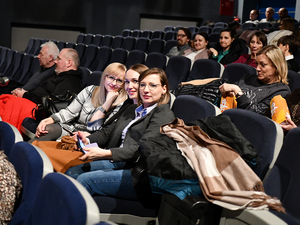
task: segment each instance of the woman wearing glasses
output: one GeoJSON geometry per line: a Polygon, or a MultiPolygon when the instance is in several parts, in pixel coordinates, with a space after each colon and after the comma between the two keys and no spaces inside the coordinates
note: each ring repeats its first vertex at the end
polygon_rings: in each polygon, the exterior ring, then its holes
{"type": "Polygon", "coordinates": [[[125,65],[118,63],[110,63],[103,72],[101,79],[100,86],[96,86],[92,85],[87,87],[82,90],[66,109],[63,109],[40,122],[36,130],[36,137],[32,138],[29,142],[33,142],[34,140],[45,141],[54,141],[60,137],[79,130],[87,131],[94,131],[100,128],[105,123],[111,123],[115,118],[117,113],[127,98],[127,94],[124,90],[124,80],[126,69],[125,65]]]}
{"type": "MultiPolygon", "coordinates": [[[[139,78],[138,103],[138,107],[135,105],[129,106],[116,122],[106,126],[91,135],[87,137],[78,132],[79,136],[85,144],[96,142],[99,147],[83,148],[88,152],[80,159],[100,160],[118,162],[122,161],[126,162],[125,169],[109,169],[103,168],[100,170],[88,172],[84,172],[79,175],[76,173],[72,173],[72,168],[66,173],[76,178],[91,194],[95,194],[113,196],[128,199],[138,199],[134,191],[130,169],[135,165],[139,157],[139,145],[150,138],[158,138],[162,135],[160,132],[160,126],[166,123],[173,121],[175,117],[168,104],[170,97],[167,77],[163,70],[156,68],[151,68],[142,73],[139,78]]],[[[89,164],[98,162],[94,161],[89,164]]]]}

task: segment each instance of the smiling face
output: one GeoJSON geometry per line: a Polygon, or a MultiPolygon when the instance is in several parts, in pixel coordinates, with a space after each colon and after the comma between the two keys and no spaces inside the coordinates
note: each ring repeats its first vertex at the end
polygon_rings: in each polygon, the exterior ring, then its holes
{"type": "Polygon", "coordinates": [[[259,81],[260,80],[264,83],[269,84],[274,83],[278,81],[278,79],[276,75],[276,69],[266,55],[262,54],[256,57],[257,64],[257,68],[256,68],[259,81]]]}
{"type": "Polygon", "coordinates": [[[223,49],[223,51],[225,51],[229,49],[231,44],[234,40],[235,39],[231,37],[230,32],[227,31],[223,31],[220,35],[220,44],[223,49]]]}
{"type": "Polygon", "coordinates": [[[165,85],[163,87],[161,84],[159,75],[155,74],[150,74],[147,76],[142,80],[141,81],[139,85],[139,91],[140,97],[143,103],[144,108],[146,108],[158,103],[158,102],[162,96],[163,95],[166,93],[167,89],[165,85]]]}
{"type": "Polygon", "coordinates": [[[263,44],[255,34],[250,41],[250,47],[249,45],[252,54],[256,55],[259,50],[263,47],[263,44]]]}
{"type": "Polygon", "coordinates": [[[203,49],[205,49],[207,47],[208,41],[207,42],[203,36],[198,34],[198,35],[195,36],[194,43],[194,47],[197,51],[203,49]]]}
{"type": "Polygon", "coordinates": [[[130,69],[126,72],[125,77],[125,89],[129,97],[129,98],[133,100],[135,104],[137,103],[138,91],[138,81],[140,74],[137,72],[131,69],[130,69]]]}
{"type": "Polygon", "coordinates": [[[104,86],[107,92],[116,92],[120,90],[122,88],[124,80],[124,73],[119,73],[121,74],[106,74],[105,77],[106,75],[104,86]]]}

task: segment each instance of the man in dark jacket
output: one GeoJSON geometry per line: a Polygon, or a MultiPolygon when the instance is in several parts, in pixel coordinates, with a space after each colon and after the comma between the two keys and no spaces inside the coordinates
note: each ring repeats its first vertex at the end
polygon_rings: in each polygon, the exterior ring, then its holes
{"type": "Polygon", "coordinates": [[[41,45],[41,49],[39,54],[37,57],[39,60],[40,65],[40,69],[38,73],[32,75],[25,85],[13,80],[10,80],[8,84],[4,87],[0,87],[0,94],[8,94],[13,93],[16,89],[17,88],[22,88],[27,91],[30,91],[39,86],[41,82],[46,80],[53,72],[55,68],[55,61],[59,53],[59,50],[57,46],[54,42],[50,41],[41,45]]]}
{"type": "Polygon", "coordinates": [[[33,90],[29,91],[22,89],[18,89],[13,92],[14,96],[26,98],[38,104],[42,102],[42,97],[47,96],[51,94],[58,95],[64,95],[67,91],[72,92],[78,93],[81,89],[81,74],[78,68],[80,63],[78,54],[76,50],[69,48],[62,49],[55,61],[55,71],[48,79],[41,83],[38,87],[33,90]]]}

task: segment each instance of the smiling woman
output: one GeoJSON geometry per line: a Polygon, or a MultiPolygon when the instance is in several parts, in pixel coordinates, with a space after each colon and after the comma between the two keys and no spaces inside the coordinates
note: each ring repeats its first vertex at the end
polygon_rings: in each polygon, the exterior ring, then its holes
{"type": "Polygon", "coordinates": [[[228,84],[226,83],[220,86],[220,90],[223,96],[223,97],[230,96],[235,96],[237,103],[237,107],[250,110],[270,117],[270,102],[273,97],[277,95],[281,95],[284,99],[291,93],[288,86],[287,77],[287,65],[284,56],[282,52],[278,47],[272,45],[262,48],[257,54],[256,60],[257,62],[257,74],[252,74],[248,75],[240,80],[237,84],[228,84]]]}

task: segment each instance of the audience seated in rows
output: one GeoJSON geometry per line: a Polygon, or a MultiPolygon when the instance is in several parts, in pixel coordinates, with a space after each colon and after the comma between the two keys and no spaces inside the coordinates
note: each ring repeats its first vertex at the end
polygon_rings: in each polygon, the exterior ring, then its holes
{"type": "Polygon", "coordinates": [[[277,21],[277,20],[273,18],[273,17],[275,13],[275,12],[274,8],[270,7],[266,8],[265,14],[266,18],[260,20],[260,23],[263,23],[267,22],[272,23],[276,23],[277,21]]]}
{"type": "Polygon", "coordinates": [[[257,9],[253,9],[252,11],[251,9],[249,16],[249,20],[245,21],[245,23],[251,23],[258,24],[259,22],[258,18],[259,14],[259,11],[257,9]]]}

